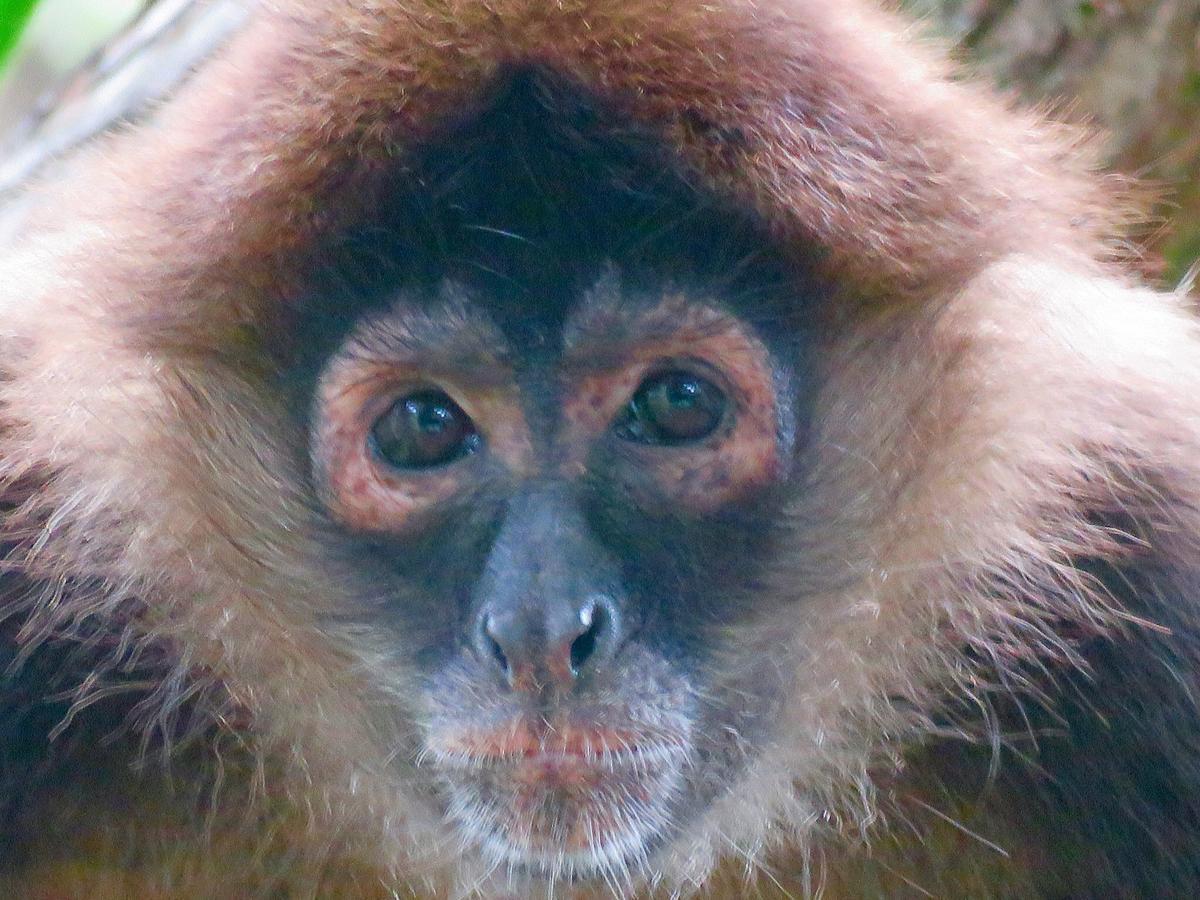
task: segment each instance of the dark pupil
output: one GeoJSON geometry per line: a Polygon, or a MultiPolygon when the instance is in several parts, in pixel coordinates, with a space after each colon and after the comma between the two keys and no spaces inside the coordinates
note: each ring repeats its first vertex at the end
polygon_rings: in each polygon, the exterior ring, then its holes
{"type": "Polygon", "coordinates": [[[672,445],[701,440],[714,432],[724,419],[727,400],[722,391],[704,378],[683,371],[672,371],[649,377],[637,390],[624,414],[616,425],[617,434],[626,439],[643,443],[672,445]]]}
{"type": "Polygon", "coordinates": [[[480,439],[473,422],[461,408],[442,391],[428,390],[411,394],[400,399],[376,421],[371,430],[371,441],[376,454],[393,467],[413,469],[434,467],[454,461],[478,449],[480,439]]]}

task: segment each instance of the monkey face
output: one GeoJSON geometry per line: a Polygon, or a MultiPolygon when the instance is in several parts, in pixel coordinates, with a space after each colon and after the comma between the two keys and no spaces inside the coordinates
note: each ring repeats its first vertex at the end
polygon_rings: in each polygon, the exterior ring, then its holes
{"type": "Polygon", "coordinates": [[[805,494],[809,421],[816,381],[809,362],[813,328],[808,299],[819,290],[809,270],[774,249],[760,223],[695,190],[666,158],[617,131],[570,89],[532,76],[516,78],[491,109],[372,186],[368,211],[318,248],[312,269],[297,264],[304,287],[272,352],[305,466],[321,558],[320,637],[350,664],[367,740],[347,753],[322,712],[306,720],[332,758],[353,767],[342,806],[367,805],[368,829],[409,823],[430,844],[456,849],[452,865],[466,884],[499,872],[540,882],[643,878],[744,780],[777,736],[794,636],[761,626],[803,593],[804,575],[778,571],[797,546],[796,498],[805,494]],[[563,132],[562,117],[592,126],[563,132]]]}
{"type": "Polygon", "coordinates": [[[727,2],[272,0],[231,47],[152,117],[52,171],[28,208],[30,231],[0,257],[0,658],[0,896],[536,896],[744,894],[718,867],[772,865],[781,895],[1075,897],[1200,895],[1198,721],[1200,550],[1200,331],[1180,300],[1134,289],[1113,264],[1127,212],[1088,170],[1079,135],[1050,128],[967,87],[866,0],[727,2]]]}
{"type": "Polygon", "coordinates": [[[550,877],[600,876],[645,858],[675,831],[680,816],[707,803],[715,782],[745,762],[699,734],[732,733],[747,741],[773,705],[770,691],[731,707],[702,673],[721,649],[714,635],[746,613],[755,553],[770,551],[763,515],[786,480],[790,421],[775,396],[784,372],[749,325],[722,308],[672,289],[629,289],[615,264],[553,314],[507,313],[464,284],[445,280],[427,296],[408,294],[359,321],[319,374],[310,435],[315,482],[325,506],[368,572],[387,617],[405,638],[404,665],[418,673],[419,688],[405,712],[421,724],[416,768],[464,843],[495,864],[550,877]],[[522,359],[521,346],[542,348],[522,359]]]}

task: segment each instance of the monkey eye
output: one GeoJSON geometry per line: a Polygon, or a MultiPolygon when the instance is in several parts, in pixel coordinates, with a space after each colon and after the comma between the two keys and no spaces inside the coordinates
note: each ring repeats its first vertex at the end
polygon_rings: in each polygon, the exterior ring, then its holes
{"type": "Polygon", "coordinates": [[[672,446],[700,441],[715,432],[725,418],[728,401],[723,391],[705,378],[683,370],[670,370],[652,375],[643,381],[614,425],[615,433],[623,439],[639,443],[672,446]]]}
{"type": "Polygon", "coordinates": [[[426,469],[448,464],[474,452],[480,447],[482,440],[471,418],[444,392],[434,389],[413,392],[397,400],[371,427],[369,442],[376,456],[392,467],[399,469],[426,469]]]}

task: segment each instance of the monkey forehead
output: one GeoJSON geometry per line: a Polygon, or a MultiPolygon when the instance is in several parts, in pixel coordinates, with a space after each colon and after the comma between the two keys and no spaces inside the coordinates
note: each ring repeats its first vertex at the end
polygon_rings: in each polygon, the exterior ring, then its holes
{"type": "MultiPolygon", "coordinates": [[[[1010,112],[983,91],[944,77],[941,65],[904,37],[910,26],[857,0],[841,0],[835,17],[824,0],[625,3],[603,0],[553,4],[528,0],[461,0],[443,5],[353,0],[291,0],[257,5],[251,25],[156,115],[154,126],[122,133],[72,171],[69,188],[96,199],[85,216],[101,238],[87,241],[62,266],[101,293],[128,296],[133,307],[150,302],[166,316],[271,316],[295,285],[298,260],[335,224],[370,215],[379,202],[375,176],[395,161],[410,165],[416,155],[495,101],[501,84],[518,70],[543,72],[599,101],[613,133],[641,135],[688,171],[692,183],[762,217],[780,245],[819,249],[823,273],[879,298],[916,297],[961,286],[991,260],[1014,252],[1057,261],[1095,256],[1124,210],[1090,174],[1075,133],[1010,112]],[[105,241],[142,248],[158,262],[152,278],[139,258],[113,259],[105,241]],[[186,233],[173,225],[188,210],[186,233]]],[[[547,105],[544,113],[570,131],[590,114],[562,103],[547,105]]]]}

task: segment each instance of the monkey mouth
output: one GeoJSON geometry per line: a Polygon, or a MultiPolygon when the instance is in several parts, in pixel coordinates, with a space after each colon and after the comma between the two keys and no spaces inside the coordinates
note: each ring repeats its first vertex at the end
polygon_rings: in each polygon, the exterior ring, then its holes
{"type": "Polygon", "coordinates": [[[487,862],[535,877],[574,880],[629,870],[638,860],[645,859],[651,847],[673,830],[670,811],[678,794],[689,751],[684,735],[641,728],[541,723],[537,726],[521,721],[502,729],[465,729],[430,737],[429,748],[447,799],[446,816],[465,843],[481,852],[487,862]]]}

